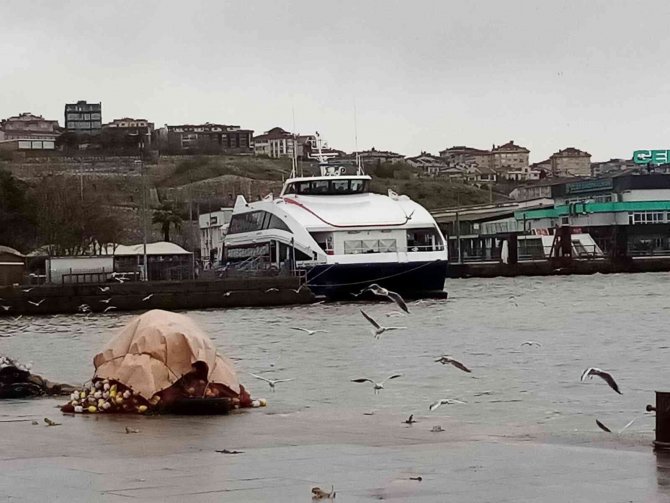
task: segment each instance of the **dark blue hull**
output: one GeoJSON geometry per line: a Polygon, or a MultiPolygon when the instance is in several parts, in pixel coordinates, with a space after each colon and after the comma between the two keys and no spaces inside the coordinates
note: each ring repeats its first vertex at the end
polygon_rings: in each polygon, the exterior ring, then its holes
{"type": "Polygon", "coordinates": [[[352,293],[357,293],[372,283],[376,283],[388,289],[409,297],[435,296],[444,295],[444,287],[446,275],[447,261],[432,261],[430,262],[346,264],[336,264],[315,266],[307,272],[307,281],[308,285],[315,295],[324,296],[333,299],[352,299],[352,293]]]}

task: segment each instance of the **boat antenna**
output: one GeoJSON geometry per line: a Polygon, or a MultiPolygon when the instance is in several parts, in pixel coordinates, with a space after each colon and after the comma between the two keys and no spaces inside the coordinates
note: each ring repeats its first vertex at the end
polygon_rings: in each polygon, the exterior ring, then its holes
{"type": "Polygon", "coordinates": [[[293,148],[292,163],[291,178],[295,178],[297,171],[297,147],[296,134],[295,117],[295,113],[293,105],[292,107],[292,130],[293,148]]]}
{"type": "Polygon", "coordinates": [[[354,110],[354,122],[355,158],[357,169],[357,175],[362,175],[363,172],[360,159],[360,155],[358,149],[358,142],[357,119],[357,115],[356,100],[354,96],[354,104],[353,102],[354,110]]]}

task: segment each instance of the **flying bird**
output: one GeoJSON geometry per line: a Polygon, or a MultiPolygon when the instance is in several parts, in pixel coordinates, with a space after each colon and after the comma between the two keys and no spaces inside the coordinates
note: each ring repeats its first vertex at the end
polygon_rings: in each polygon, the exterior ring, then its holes
{"type": "Polygon", "coordinates": [[[442,363],[443,365],[450,364],[459,369],[470,374],[471,370],[462,363],[457,360],[446,355],[444,355],[434,361],[437,363],[442,363]]]}
{"type": "Polygon", "coordinates": [[[279,292],[279,289],[277,288],[272,287],[265,290],[265,293],[272,293],[279,292]]]}
{"type": "Polygon", "coordinates": [[[110,306],[106,307],[103,311],[105,313],[106,313],[111,310],[116,309],[117,309],[116,306],[110,306]]]}
{"type": "Polygon", "coordinates": [[[154,294],[152,294],[154,293],[150,294],[143,298],[142,301],[147,301],[152,298],[154,294]]]}
{"type": "Polygon", "coordinates": [[[403,313],[399,311],[391,311],[384,314],[388,317],[393,317],[404,316],[404,313],[403,313]]]}
{"type": "Polygon", "coordinates": [[[595,375],[601,377],[613,390],[619,394],[622,394],[618,386],[613,377],[609,373],[602,370],[598,368],[588,367],[582,374],[580,380],[582,383],[587,377],[591,378],[595,375]]]}
{"type": "Polygon", "coordinates": [[[111,298],[103,299],[99,300],[100,303],[110,304],[108,303],[111,302],[112,298],[110,297],[111,298]]]}
{"type": "Polygon", "coordinates": [[[441,399],[434,402],[429,405],[429,411],[433,411],[443,405],[461,404],[465,404],[466,402],[454,399],[441,399]]]}
{"type": "Polygon", "coordinates": [[[402,374],[395,374],[390,376],[378,383],[368,378],[364,378],[352,379],[351,382],[361,383],[368,382],[373,383],[373,390],[375,394],[378,394],[381,389],[384,389],[384,383],[389,380],[398,378],[404,375],[402,374]]]}
{"type": "Polygon", "coordinates": [[[22,292],[27,293],[28,293],[34,289],[34,287],[29,287],[31,288],[22,289],[22,292]]]}
{"type": "Polygon", "coordinates": [[[1,305],[0,304],[0,308],[1,308],[5,311],[9,311],[11,308],[11,306],[1,305]]]}
{"type": "Polygon", "coordinates": [[[542,344],[536,341],[532,341],[528,340],[530,341],[525,341],[520,344],[520,346],[536,346],[541,347],[542,345],[542,344]]]}
{"type": "Polygon", "coordinates": [[[367,290],[372,292],[374,295],[386,297],[396,303],[404,312],[409,313],[409,310],[403,298],[397,293],[389,290],[378,285],[373,283],[367,287],[367,290]]]}
{"type": "Polygon", "coordinates": [[[375,338],[379,339],[382,334],[387,331],[405,329],[408,327],[385,327],[380,325],[372,318],[368,315],[361,309],[360,311],[365,318],[375,327],[371,331],[375,338]]]}
{"type": "Polygon", "coordinates": [[[37,307],[41,305],[46,299],[44,298],[36,302],[32,301],[29,300],[28,303],[37,307]]]}
{"type": "Polygon", "coordinates": [[[228,292],[223,293],[224,298],[225,297],[229,297],[232,293],[231,291],[226,291],[228,292]]]}
{"type": "Polygon", "coordinates": [[[277,383],[284,382],[288,382],[293,380],[292,378],[290,379],[278,379],[274,380],[270,379],[251,373],[250,374],[250,375],[260,380],[265,381],[269,385],[273,392],[275,391],[275,387],[277,383]]]}
{"type": "Polygon", "coordinates": [[[292,330],[295,330],[304,332],[308,334],[309,335],[313,335],[317,333],[328,333],[328,331],[319,329],[313,330],[297,327],[291,327],[292,330]]]}
{"type": "MultiPolygon", "coordinates": [[[[601,422],[597,419],[596,418],[596,423],[599,428],[604,431],[610,433],[612,433],[611,429],[606,426],[601,422]]],[[[620,430],[617,432],[620,434],[622,433],[632,425],[637,419],[638,418],[635,418],[630,421],[620,430]]]]}
{"type": "Polygon", "coordinates": [[[15,323],[19,321],[23,316],[24,315],[20,315],[16,317],[13,317],[13,320],[15,323]]]}
{"type": "Polygon", "coordinates": [[[98,287],[101,292],[104,293],[109,292],[111,289],[111,287],[98,287]]]}
{"type": "Polygon", "coordinates": [[[412,424],[417,422],[417,421],[413,419],[413,415],[414,414],[410,415],[408,419],[404,421],[405,424],[412,425],[412,424]]]}

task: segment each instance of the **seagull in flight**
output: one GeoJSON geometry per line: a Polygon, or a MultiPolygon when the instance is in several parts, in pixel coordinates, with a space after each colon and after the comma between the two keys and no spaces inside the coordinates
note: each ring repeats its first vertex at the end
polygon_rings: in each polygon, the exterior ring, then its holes
{"type": "Polygon", "coordinates": [[[413,418],[413,414],[411,415],[410,415],[408,419],[404,421],[405,424],[412,425],[412,424],[418,422],[413,418]]]}
{"type": "Polygon", "coordinates": [[[274,380],[270,379],[251,373],[250,374],[250,375],[258,379],[267,382],[270,387],[273,393],[275,391],[275,387],[277,383],[284,382],[288,382],[293,380],[292,378],[290,379],[278,379],[274,380]]]}
{"type": "Polygon", "coordinates": [[[530,341],[525,341],[520,344],[520,346],[534,346],[541,347],[542,345],[542,344],[536,341],[534,341],[528,340],[530,341]]]}
{"type": "Polygon", "coordinates": [[[39,307],[46,299],[44,298],[36,302],[32,301],[28,301],[28,303],[37,307],[39,307]]]}
{"type": "Polygon", "coordinates": [[[22,289],[22,292],[27,293],[28,293],[34,289],[34,287],[32,287],[28,288],[22,289]]]}
{"type": "MultiPolygon", "coordinates": [[[[596,423],[599,428],[604,431],[610,433],[612,433],[611,429],[606,426],[601,422],[597,419],[596,418],[596,423]]],[[[617,432],[620,434],[622,433],[632,425],[637,419],[638,418],[635,418],[630,421],[620,430],[617,432]]]]}
{"type": "Polygon", "coordinates": [[[360,311],[365,318],[372,324],[374,328],[371,331],[375,338],[379,339],[382,334],[387,331],[405,329],[408,327],[384,327],[379,324],[372,318],[368,315],[361,309],[360,311]]]}
{"type": "Polygon", "coordinates": [[[399,311],[391,311],[384,314],[388,317],[395,317],[404,316],[404,313],[403,313],[399,311]]]}
{"type": "Polygon", "coordinates": [[[13,317],[13,320],[15,323],[19,321],[23,316],[24,315],[20,315],[16,317],[13,317]]]}
{"type": "Polygon", "coordinates": [[[446,355],[444,355],[434,361],[437,363],[442,363],[443,365],[450,364],[459,369],[470,374],[471,370],[462,363],[457,360],[446,355]]]}
{"type": "Polygon", "coordinates": [[[582,374],[580,379],[581,383],[585,381],[586,377],[592,378],[594,375],[602,378],[613,390],[619,394],[622,394],[617,384],[611,374],[600,369],[599,368],[589,367],[582,374]]]}
{"type": "Polygon", "coordinates": [[[105,313],[106,313],[111,310],[116,309],[117,309],[116,306],[110,306],[106,307],[103,311],[105,313]]]}
{"type": "Polygon", "coordinates": [[[101,292],[104,293],[109,292],[111,289],[111,287],[98,287],[101,292]]]}
{"type": "Polygon", "coordinates": [[[232,291],[225,291],[227,292],[223,293],[224,298],[225,297],[229,297],[232,293],[232,291]]]}
{"type": "Polygon", "coordinates": [[[265,293],[270,293],[279,292],[279,289],[277,288],[272,287],[265,290],[265,293]]]}
{"type": "Polygon", "coordinates": [[[374,284],[369,285],[366,290],[371,291],[374,295],[386,297],[396,303],[404,312],[409,313],[409,310],[403,298],[397,293],[389,290],[378,285],[373,283],[374,284]]]}
{"type": "Polygon", "coordinates": [[[5,311],[9,311],[11,308],[11,306],[1,305],[0,304],[0,308],[1,308],[5,311]]]}
{"type": "Polygon", "coordinates": [[[441,399],[434,402],[429,405],[429,411],[433,411],[443,405],[461,404],[465,404],[466,402],[454,399],[441,399]]]}
{"type": "Polygon", "coordinates": [[[110,297],[111,298],[99,300],[100,303],[110,304],[108,303],[111,302],[112,298],[110,297]]]}
{"type": "Polygon", "coordinates": [[[150,294],[143,298],[142,301],[147,301],[152,298],[154,294],[152,294],[154,293],[150,294]]]}
{"type": "Polygon", "coordinates": [[[398,378],[404,375],[402,374],[395,374],[390,376],[378,383],[368,378],[360,378],[351,380],[351,382],[361,383],[368,382],[373,383],[373,389],[375,394],[378,394],[381,389],[384,389],[384,383],[389,380],[398,378]]]}
{"type": "Polygon", "coordinates": [[[319,329],[313,330],[308,329],[299,327],[291,327],[292,330],[295,330],[304,332],[311,336],[317,333],[328,333],[328,331],[319,329]]]}

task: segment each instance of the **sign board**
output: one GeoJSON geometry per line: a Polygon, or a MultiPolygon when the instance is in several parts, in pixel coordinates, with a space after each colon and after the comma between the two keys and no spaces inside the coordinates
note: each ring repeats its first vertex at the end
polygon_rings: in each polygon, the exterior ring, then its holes
{"type": "Polygon", "coordinates": [[[611,178],[606,179],[590,180],[566,184],[566,194],[574,194],[607,190],[613,188],[613,182],[611,178]]]}
{"type": "Polygon", "coordinates": [[[665,164],[670,163],[670,150],[636,150],[633,155],[633,161],[637,164],[643,165],[650,164],[665,164]]]}

